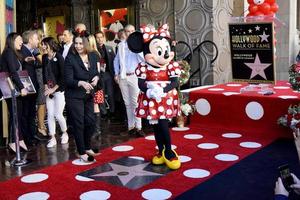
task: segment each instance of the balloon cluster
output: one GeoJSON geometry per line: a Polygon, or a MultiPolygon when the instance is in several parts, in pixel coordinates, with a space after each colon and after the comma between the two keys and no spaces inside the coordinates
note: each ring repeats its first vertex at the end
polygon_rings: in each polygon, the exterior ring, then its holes
{"type": "Polygon", "coordinates": [[[249,9],[249,14],[246,16],[274,16],[277,11],[278,11],[279,7],[275,0],[247,0],[249,4],[248,11],[249,9]]]}

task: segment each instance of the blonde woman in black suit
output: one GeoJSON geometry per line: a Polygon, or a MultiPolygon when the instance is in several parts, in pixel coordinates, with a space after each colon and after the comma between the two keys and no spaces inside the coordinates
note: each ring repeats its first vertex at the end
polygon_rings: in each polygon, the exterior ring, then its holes
{"type": "Polygon", "coordinates": [[[86,32],[79,33],[75,33],[74,41],[74,47],[65,59],[64,73],[65,81],[65,89],[66,105],[69,113],[70,120],[74,129],[73,133],[74,135],[79,157],[83,162],[90,162],[94,161],[94,158],[98,153],[91,149],[91,137],[95,129],[94,103],[93,98],[94,89],[99,81],[99,74],[97,70],[97,64],[98,60],[97,55],[91,52],[86,32]]]}

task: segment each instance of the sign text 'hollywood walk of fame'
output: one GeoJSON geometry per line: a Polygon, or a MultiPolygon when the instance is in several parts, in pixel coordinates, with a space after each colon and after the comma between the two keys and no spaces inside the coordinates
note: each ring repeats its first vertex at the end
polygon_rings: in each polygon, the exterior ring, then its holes
{"type": "Polygon", "coordinates": [[[252,22],[250,23],[239,23],[229,24],[230,46],[231,50],[232,72],[232,76],[234,81],[244,81],[252,83],[264,83],[268,82],[272,83],[275,82],[274,50],[273,35],[273,22],[258,22],[254,23],[252,22]]]}

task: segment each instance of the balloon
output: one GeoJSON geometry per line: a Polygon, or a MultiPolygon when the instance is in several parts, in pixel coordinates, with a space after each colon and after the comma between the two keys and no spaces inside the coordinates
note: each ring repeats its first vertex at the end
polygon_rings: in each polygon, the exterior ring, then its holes
{"type": "Polygon", "coordinates": [[[274,1],[276,0],[266,0],[264,1],[270,4],[270,5],[276,2],[274,1]]]}
{"type": "Polygon", "coordinates": [[[271,11],[273,11],[275,13],[278,11],[279,7],[277,3],[273,3],[271,6],[271,11]]]}
{"type": "Polygon", "coordinates": [[[253,3],[257,5],[259,5],[263,4],[265,0],[253,0],[253,3]]]}
{"type": "Polygon", "coordinates": [[[260,11],[258,11],[254,13],[254,16],[264,16],[264,13],[260,11]]]}
{"type": "Polygon", "coordinates": [[[264,12],[262,13],[267,14],[271,9],[271,8],[270,4],[266,3],[264,3],[259,6],[259,11],[264,12]]]}
{"type": "Polygon", "coordinates": [[[247,0],[248,4],[251,4],[249,5],[253,4],[253,0],[247,0]]]}
{"type": "Polygon", "coordinates": [[[256,5],[252,5],[250,6],[249,7],[249,11],[250,13],[254,13],[258,11],[259,9],[260,8],[256,5]]]}

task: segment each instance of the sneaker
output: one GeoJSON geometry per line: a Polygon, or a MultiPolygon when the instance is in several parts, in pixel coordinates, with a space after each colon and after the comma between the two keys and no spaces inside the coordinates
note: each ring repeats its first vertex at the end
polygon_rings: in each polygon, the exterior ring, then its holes
{"type": "Polygon", "coordinates": [[[69,138],[67,133],[63,133],[61,137],[61,144],[65,144],[68,143],[69,138]]]}
{"type": "Polygon", "coordinates": [[[48,148],[51,148],[57,145],[57,142],[55,137],[53,136],[49,141],[47,145],[48,148]]]}

